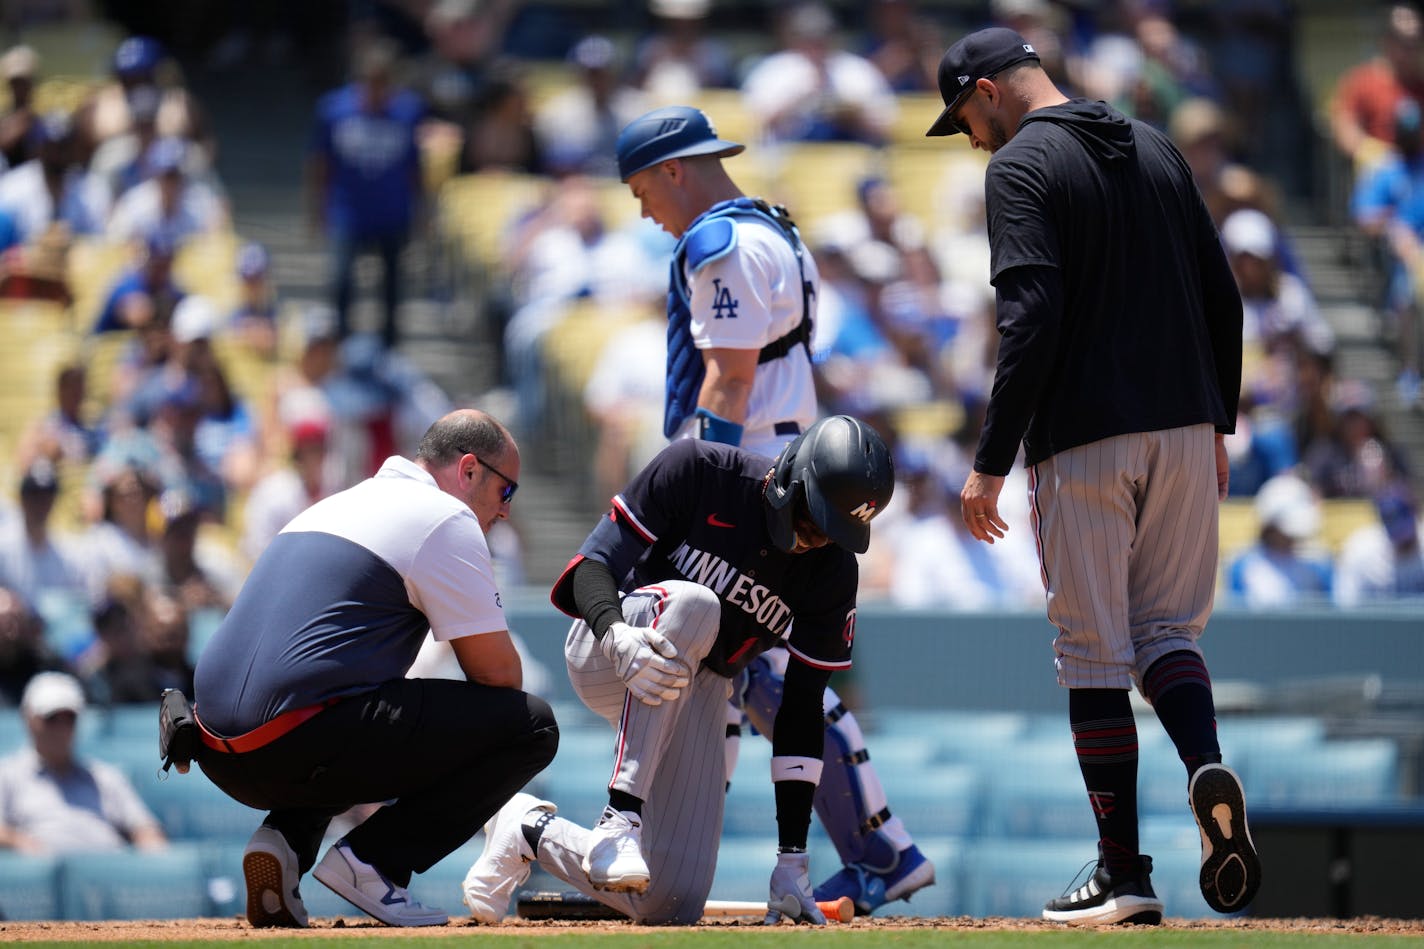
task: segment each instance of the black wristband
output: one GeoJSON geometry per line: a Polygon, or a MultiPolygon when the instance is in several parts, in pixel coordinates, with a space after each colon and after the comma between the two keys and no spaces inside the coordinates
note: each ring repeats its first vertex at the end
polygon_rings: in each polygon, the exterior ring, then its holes
{"type": "Polygon", "coordinates": [[[807,848],[803,846],[778,846],[778,854],[799,854],[807,852],[807,848]]]}

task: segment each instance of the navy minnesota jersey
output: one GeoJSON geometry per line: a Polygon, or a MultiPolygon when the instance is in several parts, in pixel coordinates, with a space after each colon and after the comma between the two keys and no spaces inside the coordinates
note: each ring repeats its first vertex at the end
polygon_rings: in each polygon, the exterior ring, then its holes
{"type": "Polygon", "coordinates": [[[722,603],[718,641],[703,663],[721,675],[732,677],[757,655],[783,641],[795,658],[821,670],[849,669],[854,630],[858,567],[854,554],[832,544],[794,556],[779,549],[771,541],[761,487],[773,460],[738,448],[694,439],[678,439],[661,452],[613,499],[611,509],[589,536],[554,586],[551,599],[560,610],[577,618],[570,581],[574,567],[585,558],[606,564],[626,592],[673,578],[696,582],[714,590],[722,603]]]}

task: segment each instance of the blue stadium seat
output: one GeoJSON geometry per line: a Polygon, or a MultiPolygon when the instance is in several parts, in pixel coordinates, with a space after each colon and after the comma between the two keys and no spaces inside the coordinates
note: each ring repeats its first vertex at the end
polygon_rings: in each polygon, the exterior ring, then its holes
{"type": "MultiPolygon", "coordinates": [[[[777,843],[774,826],[763,836],[724,837],[720,844],[716,870],[710,898],[726,900],[767,900],[770,877],[776,863],[777,843]]],[[[841,865],[833,849],[827,842],[823,848],[810,853],[814,876],[828,875],[841,865]]]]}
{"type": "Polygon", "coordinates": [[[1139,812],[1143,815],[1182,815],[1190,821],[1187,796],[1188,780],[1186,770],[1170,741],[1154,742],[1140,749],[1138,776],[1139,812]]]}
{"type": "Polygon", "coordinates": [[[173,771],[161,778],[151,774],[132,774],[136,788],[169,836],[175,840],[217,840],[228,839],[246,841],[264,818],[265,813],[248,807],[230,798],[196,768],[185,776],[173,771]]]}
{"type": "Polygon", "coordinates": [[[881,773],[892,815],[899,816],[913,836],[969,836],[978,833],[982,819],[983,797],[982,769],[967,765],[939,764],[912,772],[881,773]]]}
{"type": "Polygon", "coordinates": [[[1325,740],[1325,725],[1320,718],[1305,716],[1228,716],[1218,719],[1217,732],[1225,763],[1235,768],[1234,762],[1259,750],[1311,748],[1325,740]]]}
{"type": "Polygon", "coordinates": [[[60,919],[58,877],[60,861],[55,857],[24,855],[12,852],[0,853],[0,910],[9,920],[53,920],[60,919]]]}
{"type": "Polygon", "coordinates": [[[211,907],[207,894],[207,883],[202,852],[197,844],[178,841],[162,852],[126,852],[70,855],[62,859],[59,874],[60,905],[63,918],[73,920],[113,920],[190,918],[210,915],[211,907]]]}
{"type": "Polygon", "coordinates": [[[974,917],[1039,917],[1045,901],[1062,894],[1085,861],[1096,861],[1098,839],[1094,836],[1075,839],[1051,840],[987,838],[971,842],[963,852],[963,912],[974,917]]]}
{"type": "Polygon", "coordinates": [[[983,833],[988,836],[1031,838],[1035,837],[1068,838],[1096,835],[1095,825],[1071,741],[1046,740],[1006,749],[992,762],[984,764],[983,833]]]}
{"type": "Polygon", "coordinates": [[[1249,806],[1303,807],[1347,804],[1354,807],[1365,807],[1397,801],[1400,797],[1399,748],[1392,739],[1369,739],[1329,740],[1310,747],[1308,751],[1287,747],[1258,748],[1245,756],[1237,770],[1243,780],[1249,806]]]}

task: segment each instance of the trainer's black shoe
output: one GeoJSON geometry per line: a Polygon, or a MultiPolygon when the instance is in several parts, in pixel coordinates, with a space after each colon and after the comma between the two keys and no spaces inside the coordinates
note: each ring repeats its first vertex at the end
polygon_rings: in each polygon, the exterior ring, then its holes
{"type": "Polygon", "coordinates": [[[1201,766],[1194,774],[1189,785],[1189,797],[1192,811],[1201,835],[1202,847],[1200,886],[1204,899],[1214,911],[1226,914],[1239,912],[1249,904],[1259,888],[1262,872],[1258,855],[1249,833],[1242,786],[1237,775],[1229,768],[1217,762],[1201,766]]]}
{"type": "Polygon", "coordinates": [[[1152,862],[1150,856],[1140,855],[1137,872],[1112,878],[1100,858],[1093,873],[1083,885],[1069,891],[1047,903],[1042,913],[1043,918],[1053,921],[1081,925],[1124,924],[1157,925],[1161,923],[1163,904],[1156,896],[1150,881],[1152,862]]]}

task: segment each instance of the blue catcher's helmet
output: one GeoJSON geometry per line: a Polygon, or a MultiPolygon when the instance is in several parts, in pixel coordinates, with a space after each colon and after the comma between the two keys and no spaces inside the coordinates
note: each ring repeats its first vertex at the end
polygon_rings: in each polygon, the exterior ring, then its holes
{"type": "Polygon", "coordinates": [[[654,110],[629,123],[619,134],[616,147],[620,178],[625,182],[634,174],[663,160],[703,155],[726,157],[742,153],[744,145],[720,138],[707,115],[699,109],[685,106],[669,106],[654,110]]]}

